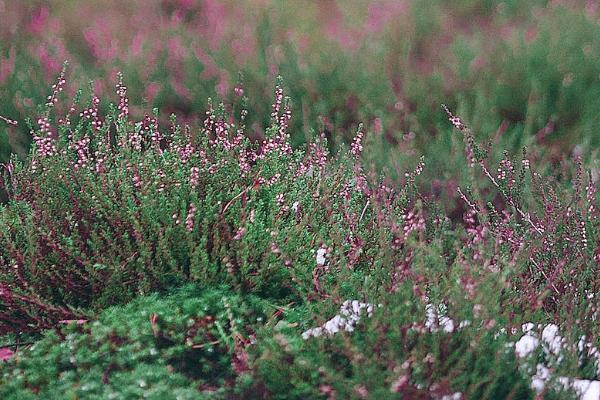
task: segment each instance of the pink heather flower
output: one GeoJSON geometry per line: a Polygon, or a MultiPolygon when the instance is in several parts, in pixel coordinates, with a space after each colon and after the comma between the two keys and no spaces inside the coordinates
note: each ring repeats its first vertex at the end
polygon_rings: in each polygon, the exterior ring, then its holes
{"type": "Polygon", "coordinates": [[[279,173],[275,173],[271,178],[267,179],[263,177],[259,177],[255,179],[255,181],[254,185],[259,187],[263,185],[267,186],[271,186],[276,183],[277,183],[281,176],[281,174],[279,173]]]}
{"type": "Polygon", "coordinates": [[[143,139],[140,131],[136,128],[134,128],[134,130],[128,133],[128,142],[132,149],[139,152],[142,150],[142,141],[143,139]]]}
{"type": "Polygon", "coordinates": [[[49,156],[57,153],[57,149],[56,148],[54,139],[52,137],[51,126],[49,120],[47,116],[43,116],[37,120],[39,128],[39,133],[32,133],[33,139],[37,146],[37,154],[41,156],[49,156]]]}
{"type": "Polygon", "coordinates": [[[279,131],[279,135],[283,137],[287,131],[289,124],[290,119],[291,121],[291,111],[289,103],[289,102],[286,98],[286,101],[284,107],[284,111],[278,120],[279,131]]]}
{"type": "Polygon", "coordinates": [[[424,158],[422,155],[412,175],[409,172],[405,173],[405,177],[411,179],[413,179],[420,175],[423,171],[425,165],[424,158]]]}
{"type": "Polygon", "coordinates": [[[278,204],[281,208],[285,203],[284,195],[285,194],[281,193],[276,196],[277,205],[278,204]]]}
{"type": "Polygon", "coordinates": [[[95,151],[94,155],[96,160],[95,169],[96,172],[99,173],[105,172],[104,164],[106,160],[106,155],[102,153],[99,151],[95,151]]]}
{"type": "Polygon", "coordinates": [[[363,128],[362,124],[360,124],[357,133],[351,145],[351,149],[350,152],[353,156],[358,157],[359,157],[363,150],[362,141],[364,133],[363,132],[363,128]]]}
{"type": "Polygon", "coordinates": [[[461,131],[465,130],[467,126],[463,124],[460,118],[452,114],[452,113],[446,105],[442,105],[442,107],[448,115],[449,119],[449,120],[454,126],[456,128],[461,131]]]}
{"type": "Polygon", "coordinates": [[[278,84],[275,89],[275,101],[272,106],[272,111],[271,116],[274,120],[278,120],[279,115],[281,107],[283,100],[283,89],[278,84]]]}
{"type": "Polygon", "coordinates": [[[412,232],[421,231],[425,231],[425,222],[424,218],[420,215],[416,213],[411,210],[408,213],[405,218],[403,226],[404,238],[405,241],[412,232]]]}
{"type": "Polygon", "coordinates": [[[194,148],[191,143],[186,143],[186,145],[185,146],[175,145],[175,148],[180,157],[183,164],[186,164],[193,154],[194,152],[194,148]]]}
{"type": "Polygon", "coordinates": [[[498,174],[497,177],[499,180],[506,181],[508,180],[509,187],[515,183],[514,174],[514,168],[508,157],[506,150],[504,153],[504,157],[501,162],[499,167],[497,170],[498,174]]]}
{"type": "Polygon", "coordinates": [[[125,118],[129,115],[128,98],[126,97],[127,93],[127,89],[123,82],[123,76],[119,72],[118,78],[119,80],[116,86],[116,92],[119,97],[118,109],[119,112],[118,119],[125,118]]]}
{"type": "Polygon", "coordinates": [[[14,72],[16,56],[16,52],[14,47],[10,47],[9,54],[7,59],[0,58],[0,85],[4,84],[6,81],[12,74],[14,72]]]}
{"type": "Polygon", "coordinates": [[[88,322],[88,320],[84,319],[78,319],[76,320],[63,320],[57,321],[61,324],[69,324],[74,323],[78,325],[84,324],[88,322]]]}
{"type": "Polygon", "coordinates": [[[275,242],[272,242],[270,247],[271,251],[271,253],[276,254],[281,254],[281,251],[275,242]]]}
{"type": "Polygon", "coordinates": [[[585,226],[585,222],[584,221],[580,221],[579,226],[580,224],[580,228],[581,242],[584,248],[587,248],[587,243],[588,243],[585,226]]]}
{"type": "Polygon", "coordinates": [[[276,196],[276,200],[279,207],[278,215],[282,215],[288,212],[289,210],[289,206],[285,205],[285,200],[284,195],[285,194],[281,193],[276,196]]]}
{"type": "Polygon", "coordinates": [[[77,160],[75,164],[75,168],[76,170],[87,166],[89,159],[89,149],[90,137],[84,137],[69,144],[68,148],[71,150],[75,150],[77,154],[77,160]]]}
{"type": "Polygon", "coordinates": [[[66,71],[66,65],[64,65],[57,81],[52,87],[53,91],[52,94],[47,97],[47,101],[46,106],[53,107],[58,101],[58,95],[64,91],[64,87],[66,83],[65,77],[66,71]]]}
{"type": "Polygon", "coordinates": [[[478,224],[476,219],[477,213],[476,209],[471,208],[467,210],[463,217],[466,227],[467,232],[469,235],[472,244],[483,242],[485,235],[487,232],[487,228],[483,225],[478,224]]]}
{"type": "Polygon", "coordinates": [[[18,126],[18,122],[14,120],[10,119],[0,115],[0,120],[1,120],[10,125],[18,126]]]}
{"type": "Polygon", "coordinates": [[[194,222],[195,214],[197,210],[194,204],[190,203],[187,216],[186,219],[186,229],[190,232],[192,232],[194,227],[194,222]]]}
{"type": "Polygon", "coordinates": [[[102,126],[102,122],[99,116],[99,108],[100,100],[97,96],[93,96],[91,105],[89,108],[84,110],[80,113],[80,117],[91,120],[91,124],[95,131],[99,131],[102,126]]]}
{"type": "Polygon", "coordinates": [[[246,233],[246,229],[244,227],[240,227],[236,232],[236,233],[233,238],[235,240],[240,240],[245,234],[246,233]]]}
{"type": "Polygon", "coordinates": [[[132,180],[134,187],[138,190],[142,189],[141,188],[141,179],[140,177],[136,172],[132,178],[132,180]]]}
{"type": "Polygon", "coordinates": [[[324,168],[327,162],[328,150],[322,144],[325,140],[324,134],[321,134],[320,142],[314,143],[314,142],[309,144],[309,148],[304,160],[301,162],[296,174],[296,176],[300,176],[306,174],[311,174],[314,172],[321,172],[324,168]]]}
{"type": "Polygon", "coordinates": [[[199,175],[200,169],[197,167],[195,166],[190,168],[190,185],[192,189],[195,189],[197,186],[199,182],[199,175]]]}
{"type": "Polygon", "coordinates": [[[590,172],[589,177],[589,182],[587,186],[586,187],[586,197],[588,204],[588,215],[592,216],[592,218],[596,218],[594,217],[595,205],[594,206],[595,199],[595,195],[596,189],[594,184],[592,181],[592,177],[590,172]]]}
{"type": "Polygon", "coordinates": [[[238,160],[241,176],[245,176],[250,172],[251,168],[251,166],[249,160],[249,151],[245,149],[242,149],[239,154],[239,156],[238,160]]]}
{"type": "Polygon", "coordinates": [[[421,157],[421,158],[415,169],[414,174],[415,176],[419,176],[422,172],[425,166],[424,157],[421,157]]]}
{"type": "Polygon", "coordinates": [[[275,90],[275,101],[272,107],[272,111],[271,115],[273,123],[277,124],[277,133],[263,142],[261,148],[261,154],[257,156],[257,159],[264,159],[265,156],[271,153],[276,152],[288,155],[292,153],[292,149],[289,143],[289,135],[287,132],[289,126],[289,122],[291,118],[291,112],[287,98],[284,105],[283,90],[278,84],[275,90]],[[282,108],[283,104],[283,112],[281,112],[282,108]]]}
{"type": "Polygon", "coordinates": [[[162,154],[162,150],[160,146],[161,142],[163,138],[158,128],[158,122],[156,118],[145,115],[145,116],[142,122],[142,129],[146,137],[149,133],[150,138],[151,146],[157,153],[162,154]]]}

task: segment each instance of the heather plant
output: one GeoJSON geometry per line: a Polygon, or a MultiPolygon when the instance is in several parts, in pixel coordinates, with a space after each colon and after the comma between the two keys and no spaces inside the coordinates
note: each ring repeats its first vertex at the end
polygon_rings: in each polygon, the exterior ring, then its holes
{"type": "MultiPolygon", "coordinates": [[[[4,181],[11,200],[3,210],[4,229],[2,233],[3,293],[8,312],[3,315],[6,330],[49,327],[49,314],[62,318],[79,308],[97,308],[126,301],[136,295],[163,289],[184,280],[226,281],[243,291],[255,291],[280,299],[293,299],[311,293],[313,282],[306,287],[302,265],[309,262],[310,251],[326,245],[331,235],[353,255],[347,260],[340,254],[336,256],[351,267],[360,260],[364,238],[348,236],[347,229],[356,229],[356,218],[367,211],[362,196],[371,192],[357,159],[362,148],[360,130],[349,156],[355,161],[341,162],[326,174],[327,150],[323,139],[311,145],[307,153],[291,150],[287,129],[291,111],[279,85],[277,90],[268,137],[260,146],[251,143],[243,134],[245,109],[238,110],[240,121],[236,124],[226,113],[224,107],[210,108],[199,134],[173,124],[168,133],[160,132],[154,116],[135,123],[130,118],[124,84],[117,85],[118,103],[107,118],[99,116],[97,96],[79,113],[75,104],[59,121],[55,131],[49,122],[64,81],[62,73],[43,114],[38,120],[30,163],[24,164],[14,159],[8,166],[4,181]],[[332,225],[316,224],[319,219],[337,221],[332,225]],[[28,226],[31,231],[22,231],[21,226],[28,226]]],[[[383,185],[377,192],[390,206],[392,202],[383,185]]],[[[408,202],[405,195],[399,201],[408,202]]]]}
{"type": "Polygon", "coordinates": [[[430,160],[424,157],[391,179],[371,168],[370,153],[379,134],[360,125],[348,147],[331,155],[325,133],[317,134],[304,148],[294,149],[290,143],[293,104],[277,81],[263,141],[249,138],[245,90],[240,85],[234,103],[209,103],[201,125],[178,125],[175,115],[165,127],[156,111],[139,119],[132,115],[127,87],[122,76],[118,78],[114,105],[95,95],[69,97],[63,71],[32,126],[33,145],[28,160],[6,163],[2,183],[10,198],[0,211],[0,332],[13,341],[47,330],[39,344],[18,351],[2,370],[2,385],[20,396],[69,391],[82,398],[107,395],[118,387],[128,396],[201,393],[215,397],[346,398],[428,397],[433,398],[532,398],[536,392],[551,396],[562,389],[581,396],[583,382],[599,380],[596,269],[600,262],[598,200],[594,180],[582,156],[551,174],[533,164],[528,151],[501,154],[479,143],[473,130],[446,106],[444,110],[460,152],[452,156],[463,163],[466,173],[456,189],[459,215],[447,215],[445,205],[420,188],[430,160]],[[176,290],[185,283],[193,283],[197,289],[176,290]],[[75,320],[83,323],[62,328],[62,323],[75,320]]]}

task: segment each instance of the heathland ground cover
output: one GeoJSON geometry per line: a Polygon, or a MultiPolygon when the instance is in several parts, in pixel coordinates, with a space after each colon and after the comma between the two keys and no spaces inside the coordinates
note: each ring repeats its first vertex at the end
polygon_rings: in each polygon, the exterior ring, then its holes
{"type": "Polygon", "coordinates": [[[352,8],[333,2],[260,2],[172,1],[70,6],[67,1],[0,4],[9,24],[1,26],[0,66],[2,161],[0,220],[0,336],[0,398],[40,398],[405,398],[457,399],[598,398],[600,391],[598,303],[600,249],[598,186],[599,90],[598,13],[592,2],[459,2],[451,8],[443,2],[355,2],[352,8]],[[137,21],[138,30],[125,29],[127,22],[137,21]],[[84,14],[90,27],[80,26],[84,14]]]}

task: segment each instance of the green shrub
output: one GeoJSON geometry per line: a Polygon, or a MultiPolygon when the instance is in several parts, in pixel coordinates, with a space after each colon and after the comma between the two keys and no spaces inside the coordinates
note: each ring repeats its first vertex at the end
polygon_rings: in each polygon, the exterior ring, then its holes
{"type": "MultiPolygon", "coordinates": [[[[265,141],[251,141],[245,133],[246,114],[244,97],[232,105],[210,105],[202,127],[178,126],[175,116],[165,130],[154,115],[138,121],[129,112],[129,99],[121,78],[117,85],[118,101],[106,116],[99,111],[100,99],[76,97],[71,109],[58,107],[66,80],[63,72],[34,128],[34,145],[26,163],[14,159],[6,166],[3,182],[10,199],[0,210],[0,332],[16,339],[59,326],[64,320],[83,319],[101,322],[57,330],[7,364],[4,381],[28,392],[62,390],[91,391],[90,397],[109,394],[101,383],[105,373],[112,376],[124,396],[138,397],[146,388],[131,385],[132,379],[143,379],[160,397],[174,385],[184,398],[191,388],[223,397],[302,398],[424,396],[441,397],[461,393],[470,398],[531,398],[532,357],[515,357],[514,345],[527,321],[559,324],[566,346],[560,362],[554,353],[536,352],[541,365],[550,365],[558,376],[598,379],[598,369],[591,352],[578,354],[575,345],[583,334],[591,347],[597,342],[596,303],[589,301],[598,290],[599,280],[593,270],[600,261],[598,202],[592,175],[585,173],[583,160],[567,161],[552,174],[533,168],[526,150],[517,158],[506,152],[497,162],[461,119],[445,108],[455,132],[454,145],[462,138],[464,150],[452,155],[462,162],[465,176],[458,189],[459,215],[446,215],[444,204],[418,190],[426,159],[407,169],[396,181],[377,174],[366,163],[375,134],[360,126],[349,147],[331,157],[323,133],[302,149],[293,149],[289,143],[291,107],[278,82],[265,141]],[[187,343],[194,326],[209,329],[198,346],[216,346],[210,356],[187,343]],[[133,299],[153,293],[168,295],[185,283],[195,283],[203,292],[185,291],[162,304],[159,295],[137,301],[133,299]],[[114,372],[109,360],[94,366],[96,336],[103,335],[97,351],[116,351],[114,372]],[[182,317],[171,321],[163,312],[144,323],[156,302],[182,317]],[[210,322],[185,305],[205,303],[212,310],[210,322]],[[81,365],[72,366],[69,341],[80,343],[81,365]],[[161,351],[145,362],[152,340],[161,351]],[[222,296],[229,325],[224,324],[220,302],[222,296]],[[220,336],[228,338],[225,348],[215,345],[220,336]],[[247,352],[236,354],[240,339],[247,352]],[[173,382],[163,387],[168,373],[174,376],[173,382]],[[239,335],[232,321],[240,317],[239,335]],[[134,301],[124,308],[106,308],[134,301]],[[120,347],[133,349],[119,356],[120,347]]],[[[557,388],[550,379],[545,383],[548,393],[557,388]]]]}

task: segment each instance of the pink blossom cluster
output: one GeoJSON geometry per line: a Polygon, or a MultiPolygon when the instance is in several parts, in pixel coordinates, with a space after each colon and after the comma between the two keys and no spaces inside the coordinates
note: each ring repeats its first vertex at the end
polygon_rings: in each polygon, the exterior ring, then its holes
{"type": "Polygon", "coordinates": [[[192,232],[194,227],[194,220],[197,209],[194,203],[190,203],[187,216],[186,215],[186,220],[185,225],[186,223],[186,229],[190,232],[192,232]]]}
{"type": "Polygon", "coordinates": [[[62,70],[59,77],[57,82],[52,86],[52,90],[53,90],[52,94],[47,97],[47,101],[46,106],[53,107],[58,101],[58,95],[64,91],[64,87],[66,83],[65,77],[66,71],[66,65],[62,70]]]}
{"type": "Polygon", "coordinates": [[[362,142],[364,134],[362,125],[361,123],[358,130],[356,135],[351,144],[351,147],[350,152],[353,156],[358,157],[361,155],[363,149],[362,142]]]}
{"type": "Polygon", "coordinates": [[[514,173],[514,168],[510,160],[509,160],[507,152],[505,150],[504,156],[500,163],[500,165],[497,170],[498,174],[497,179],[507,182],[509,187],[511,187],[515,184],[514,173]]]}
{"type": "Polygon", "coordinates": [[[163,137],[159,130],[159,127],[157,118],[145,115],[142,123],[142,129],[145,134],[150,134],[150,140],[152,148],[158,153],[162,154],[161,142],[163,139],[163,137]]]}
{"type": "Polygon", "coordinates": [[[199,181],[200,171],[199,167],[195,166],[194,166],[190,168],[190,176],[189,183],[191,188],[194,189],[198,186],[199,181]]]}
{"type": "Polygon", "coordinates": [[[421,232],[425,231],[425,220],[420,212],[414,210],[410,210],[406,215],[403,224],[403,228],[404,240],[406,241],[410,234],[414,232],[421,232]]]}
{"type": "Polygon", "coordinates": [[[116,86],[116,92],[119,98],[118,109],[119,114],[118,117],[119,119],[126,118],[129,114],[129,101],[127,97],[127,89],[123,82],[122,75],[119,74],[119,81],[116,86]]]}
{"type": "Polygon", "coordinates": [[[95,131],[99,131],[102,126],[102,122],[100,118],[99,112],[99,108],[100,100],[95,94],[92,98],[91,105],[89,108],[85,109],[80,113],[80,117],[91,120],[91,124],[95,131]]]}
{"type": "Polygon", "coordinates": [[[77,154],[77,160],[74,165],[74,167],[76,170],[87,166],[90,158],[89,151],[90,137],[84,136],[76,141],[69,143],[69,150],[75,150],[77,154]]]}
{"type": "Polygon", "coordinates": [[[323,147],[324,139],[324,134],[321,134],[320,140],[317,142],[313,142],[309,144],[307,153],[304,160],[300,164],[296,172],[296,176],[299,176],[307,174],[313,174],[313,172],[322,172],[327,162],[328,156],[329,154],[327,148],[323,147]]]}

